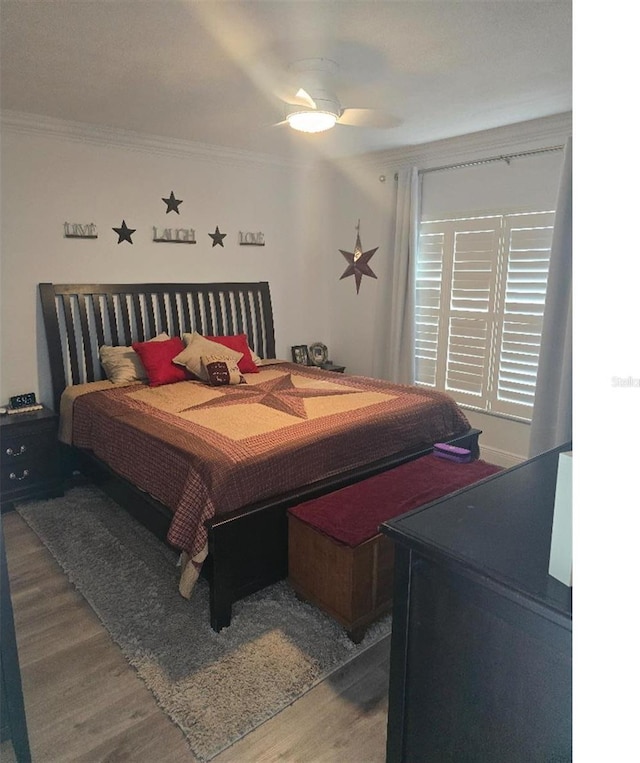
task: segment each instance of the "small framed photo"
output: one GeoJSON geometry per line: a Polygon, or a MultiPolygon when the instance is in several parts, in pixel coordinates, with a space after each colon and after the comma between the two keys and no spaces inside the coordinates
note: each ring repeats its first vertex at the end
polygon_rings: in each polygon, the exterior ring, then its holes
{"type": "Polygon", "coordinates": [[[308,349],[310,363],[316,366],[321,366],[328,362],[328,350],[326,346],[319,342],[310,345],[308,349]]]}
{"type": "Polygon", "coordinates": [[[297,364],[304,365],[309,365],[309,354],[307,345],[299,345],[297,346],[292,346],[291,349],[293,362],[297,364]]]}

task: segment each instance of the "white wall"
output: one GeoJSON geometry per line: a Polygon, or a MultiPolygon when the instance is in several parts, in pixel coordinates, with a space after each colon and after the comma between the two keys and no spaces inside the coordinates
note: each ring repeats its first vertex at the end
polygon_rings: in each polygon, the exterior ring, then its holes
{"type": "Polygon", "coordinates": [[[210,157],[167,150],[152,150],[134,145],[109,146],[99,141],[78,140],[40,130],[2,129],[1,388],[1,399],[32,389],[45,402],[50,402],[50,381],[36,284],[43,281],[79,283],[121,282],[240,281],[268,280],[272,287],[278,356],[289,358],[291,344],[305,343],[312,336],[323,335],[324,308],[315,275],[323,248],[314,227],[317,222],[312,210],[316,197],[301,190],[316,187],[307,168],[249,161],[246,157],[210,157]],[[196,245],[153,244],[152,226],[195,228],[196,245]],[[76,240],[63,238],[63,222],[97,224],[98,240],[76,240]],[[265,233],[265,247],[242,247],[237,244],[239,230],[265,233]],[[123,219],[134,229],[133,244],[118,242],[112,227],[119,227],[123,219]],[[172,190],[182,201],[179,214],[167,213],[163,200],[172,190]],[[226,234],[223,247],[214,247],[208,235],[218,225],[226,234]]]}
{"type": "MultiPolygon", "coordinates": [[[[208,151],[192,144],[163,142],[99,131],[93,136],[47,125],[3,124],[1,139],[1,212],[0,401],[23,391],[35,391],[44,402],[51,402],[49,375],[37,289],[38,282],[270,281],[272,293],[278,356],[289,358],[291,345],[321,341],[328,345],[332,361],[346,365],[350,373],[376,376],[381,342],[388,318],[396,189],[394,173],[403,166],[430,167],[563,143],[571,130],[570,114],[560,116],[349,161],[337,162],[312,170],[302,160],[284,164],[236,152],[208,151]],[[358,220],[364,251],[379,247],[369,264],[378,278],[364,277],[357,295],[354,277],[339,279],[348,264],[338,250],[353,251],[358,220]],[[153,225],[195,228],[197,245],[153,244],[153,225]],[[64,239],[63,222],[96,223],[99,237],[96,241],[64,239]],[[240,247],[237,242],[238,230],[263,231],[266,247],[240,247]],[[123,221],[136,230],[133,245],[118,242],[112,229],[123,221]],[[173,190],[182,203],[179,215],[167,213],[163,200],[173,190]],[[227,235],[224,248],[212,246],[208,234],[218,225],[227,235]]],[[[529,426],[469,411],[471,424],[483,430],[484,456],[505,466],[527,457],[529,426]]]]}
{"type": "Polygon", "coordinates": [[[376,355],[379,351],[380,312],[385,303],[386,288],[392,273],[393,215],[395,208],[395,184],[392,176],[390,182],[381,183],[375,168],[363,168],[352,174],[338,166],[326,170],[326,186],[332,190],[325,200],[329,207],[324,211],[328,239],[323,267],[323,279],[328,290],[327,304],[330,305],[328,333],[324,340],[334,362],[346,365],[349,373],[372,376],[377,372],[376,355]],[[378,247],[368,264],[376,277],[363,276],[358,294],[354,275],[341,279],[349,263],[339,251],[354,252],[359,220],[361,244],[365,252],[378,247]]]}

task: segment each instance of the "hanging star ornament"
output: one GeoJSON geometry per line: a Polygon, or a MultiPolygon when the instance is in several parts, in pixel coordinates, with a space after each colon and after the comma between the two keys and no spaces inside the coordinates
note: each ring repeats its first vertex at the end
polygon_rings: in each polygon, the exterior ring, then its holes
{"type": "Polygon", "coordinates": [[[165,203],[167,205],[166,214],[172,211],[180,214],[178,207],[183,201],[176,198],[173,191],[171,191],[170,196],[162,199],[165,203]]]}
{"type": "Polygon", "coordinates": [[[356,286],[356,291],[358,294],[363,274],[364,275],[377,279],[377,277],[370,267],[368,263],[379,247],[378,247],[363,253],[360,236],[360,220],[356,226],[357,234],[355,246],[353,252],[348,252],[343,250],[339,250],[349,263],[349,265],[340,278],[341,280],[354,274],[356,286]]]}
{"type": "Polygon", "coordinates": [[[212,247],[214,247],[218,244],[224,248],[223,238],[228,234],[224,233],[221,233],[217,225],[214,233],[207,233],[212,238],[213,244],[212,242],[212,247]]]}
{"type": "Polygon", "coordinates": [[[126,241],[132,244],[132,235],[136,229],[132,229],[128,228],[124,219],[120,228],[112,228],[112,230],[118,234],[118,244],[124,241],[126,241]]]}

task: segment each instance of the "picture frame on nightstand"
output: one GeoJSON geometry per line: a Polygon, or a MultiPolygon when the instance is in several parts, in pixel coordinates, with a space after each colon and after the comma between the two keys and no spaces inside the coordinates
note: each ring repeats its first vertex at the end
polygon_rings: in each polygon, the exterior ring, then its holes
{"type": "Polygon", "coordinates": [[[307,345],[299,345],[291,347],[292,357],[294,363],[307,366],[310,365],[309,356],[309,350],[307,345]]]}
{"type": "Polygon", "coordinates": [[[321,367],[328,362],[328,351],[327,346],[319,342],[309,345],[309,357],[310,361],[313,365],[321,367]]]}

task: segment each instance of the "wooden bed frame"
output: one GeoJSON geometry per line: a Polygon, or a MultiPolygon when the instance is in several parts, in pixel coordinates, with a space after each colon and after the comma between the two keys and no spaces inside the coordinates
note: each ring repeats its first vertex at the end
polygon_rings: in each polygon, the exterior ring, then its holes
{"type": "MultiPolygon", "coordinates": [[[[105,379],[97,351],[102,344],[125,345],[147,340],[164,331],[172,336],[195,331],[204,335],[247,334],[249,344],[263,359],[276,357],[272,307],[268,282],[251,283],[189,284],[61,284],[41,283],[39,287],[51,372],[55,408],[59,410],[60,398],[65,386],[105,379]]],[[[288,558],[287,508],[340,488],[430,452],[431,447],[408,451],[245,507],[207,523],[208,553],[201,573],[209,581],[211,626],[216,632],[229,625],[233,602],[287,576],[288,558]]],[[[173,516],[171,510],[114,472],[90,452],[67,447],[67,462],[88,476],[138,520],[164,542],[173,516]]],[[[477,458],[479,430],[471,429],[449,442],[471,449],[477,458]]]]}

